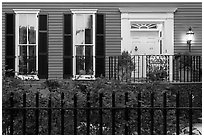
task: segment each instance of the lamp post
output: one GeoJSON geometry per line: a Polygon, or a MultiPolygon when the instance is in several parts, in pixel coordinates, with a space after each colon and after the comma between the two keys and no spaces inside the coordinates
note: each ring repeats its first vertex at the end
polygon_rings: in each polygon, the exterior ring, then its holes
{"type": "Polygon", "coordinates": [[[189,27],[189,29],[187,33],[186,32],[187,40],[187,45],[189,48],[189,52],[191,52],[191,41],[193,40],[194,32],[192,31],[192,27],[189,27]]]}

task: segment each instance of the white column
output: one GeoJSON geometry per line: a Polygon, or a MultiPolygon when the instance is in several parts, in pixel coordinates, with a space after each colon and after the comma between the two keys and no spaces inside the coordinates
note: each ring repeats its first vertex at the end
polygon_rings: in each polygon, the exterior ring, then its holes
{"type": "Polygon", "coordinates": [[[73,14],[73,37],[72,42],[73,40],[73,46],[72,44],[73,48],[73,76],[77,75],[76,74],[76,58],[75,45],[75,38],[76,34],[75,36],[76,28],[76,23],[75,22],[76,18],[76,14],[73,14]]]}
{"type": "Polygon", "coordinates": [[[96,37],[95,34],[96,34],[95,31],[96,33],[95,28],[96,28],[95,25],[96,27],[95,22],[95,14],[91,15],[93,16],[93,76],[95,76],[95,70],[96,72],[95,67],[95,43],[96,45],[95,38],[96,37]]]}
{"type": "Polygon", "coordinates": [[[164,39],[165,37],[164,48],[164,54],[170,55],[169,62],[169,80],[172,81],[173,81],[173,56],[171,55],[174,55],[174,25],[173,14],[167,14],[167,19],[166,17],[164,28],[165,35],[164,39]]]}
{"type": "Polygon", "coordinates": [[[127,52],[129,45],[130,47],[131,42],[130,33],[130,24],[128,16],[128,13],[122,13],[121,16],[121,54],[122,52],[122,51],[126,50],[127,52]]]}

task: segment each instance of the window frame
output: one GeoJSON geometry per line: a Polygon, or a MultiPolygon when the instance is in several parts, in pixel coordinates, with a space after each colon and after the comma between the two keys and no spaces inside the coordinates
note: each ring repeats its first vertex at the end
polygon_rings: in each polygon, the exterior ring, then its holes
{"type": "Polygon", "coordinates": [[[97,9],[70,9],[70,10],[73,14],[73,18],[72,22],[73,26],[72,31],[73,36],[72,38],[73,42],[72,47],[73,45],[73,65],[72,63],[73,71],[73,80],[95,80],[96,71],[95,68],[96,70],[95,61],[95,55],[96,39],[96,15],[97,9]],[[93,40],[92,44],[82,44],[84,46],[89,45],[93,45],[93,74],[91,75],[77,75],[76,72],[77,74],[76,65],[76,46],[81,44],[78,44],[76,42],[76,36],[74,34],[76,31],[76,15],[79,14],[87,14],[92,15],[93,19],[92,17],[93,25],[92,23],[93,30],[92,35],[93,33],[92,37],[93,35],[92,42],[93,40]]]}
{"type": "MultiPolygon", "coordinates": [[[[19,57],[18,57],[20,54],[20,49],[19,45],[25,45],[26,47],[30,45],[35,45],[36,53],[36,72],[38,72],[38,35],[39,29],[38,31],[39,26],[38,21],[38,17],[40,10],[41,9],[13,9],[13,10],[15,14],[15,76],[19,78],[24,80],[26,79],[30,79],[39,80],[38,76],[37,75],[37,74],[20,75],[18,74],[19,72],[19,57]],[[36,23],[36,43],[34,44],[20,44],[19,41],[19,22],[20,16],[18,16],[22,14],[33,14],[31,15],[35,14],[37,16],[35,16],[36,21],[35,25],[36,23]]],[[[29,52],[28,50],[27,52],[29,52]]]]}

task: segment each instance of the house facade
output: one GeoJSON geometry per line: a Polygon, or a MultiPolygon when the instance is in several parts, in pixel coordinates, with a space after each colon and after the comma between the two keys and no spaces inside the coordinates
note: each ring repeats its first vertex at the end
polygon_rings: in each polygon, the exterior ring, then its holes
{"type": "MultiPolygon", "coordinates": [[[[68,78],[77,79],[94,79],[101,76],[110,77],[113,64],[117,65],[116,61],[110,59],[111,56],[115,57],[120,55],[125,51],[134,57],[134,67],[138,63],[138,68],[131,74],[142,77],[147,75],[145,65],[147,61],[146,55],[169,56],[169,61],[168,69],[169,79],[173,79],[174,68],[172,64],[174,55],[184,53],[189,50],[189,46],[186,39],[186,33],[191,27],[194,34],[190,49],[191,55],[202,56],[202,3],[197,2],[193,3],[182,2],[170,3],[118,3],[64,3],[58,2],[42,3],[36,2],[10,3],[2,2],[2,62],[3,68],[14,70],[16,76],[35,75],[40,79],[64,79],[68,78]]],[[[201,62],[200,58],[193,62],[201,67],[201,62]]],[[[201,74],[199,70],[198,75],[201,74]]],[[[113,59],[118,60],[118,58],[113,59]]]]}

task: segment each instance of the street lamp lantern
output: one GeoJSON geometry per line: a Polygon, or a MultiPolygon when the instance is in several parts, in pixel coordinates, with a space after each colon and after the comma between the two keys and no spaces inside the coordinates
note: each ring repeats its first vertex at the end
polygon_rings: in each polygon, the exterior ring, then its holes
{"type": "Polygon", "coordinates": [[[192,27],[189,27],[189,29],[187,33],[186,32],[187,40],[187,45],[189,48],[189,52],[191,52],[191,43],[193,39],[194,35],[194,32],[192,31],[192,27]]]}

